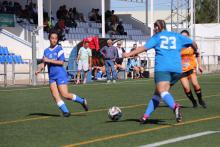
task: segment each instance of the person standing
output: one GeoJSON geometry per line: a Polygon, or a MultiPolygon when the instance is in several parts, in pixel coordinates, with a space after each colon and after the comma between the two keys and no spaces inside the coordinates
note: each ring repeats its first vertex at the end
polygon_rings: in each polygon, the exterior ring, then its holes
{"type": "Polygon", "coordinates": [[[107,83],[108,83],[112,82],[110,81],[113,80],[113,83],[116,83],[117,75],[114,65],[115,61],[117,57],[117,48],[113,46],[113,42],[110,38],[108,41],[107,39],[107,46],[104,46],[100,51],[100,52],[103,56],[105,61],[105,65],[107,77],[107,83]],[[112,74],[112,78],[111,77],[111,72],[112,74]]]}
{"type": "Polygon", "coordinates": [[[99,53],[100,48],[99,43],[99,38],[96,36],[91,36],[83,39],[83,44],[86,42],[88,42],[89,46],[90,50],[91,48],[92,54],[92,65],[94,68],[94,80],[96,80],[96,76],[97,70],[95,67],[100,66],[102,58],[99,53]]]}
{"type": "Polygon", "coordinates": [[[122,67],[123,59],[122,54],[125,53],[125,49],[121,46],[122,44],[121,40],[120,42],[119,40],[117,43],[116,49],[117,47],[117,57],[115,63],[116,61],[116,68],[119,69],[124,69],[123,65],[122,67]]]}
{"type": "Polygon", "coordinates": [[[181,106],[175,102],[174,98],[170,92],[170,86],[175,84],[181,77],[182,69],[181,56],[181,52],[182,48],[192,45],[193,47],[193,41],[190,39],[178,33],[166,31],[166,24],[164,20],[157,20],[154,24],[154,35],[146,42],[144,46],[139,47],[129,53],[124,53],[123,56],[126,57],[130,57],[135,55],[149,50],[154,48],[156,53],[155,60],[155,74],[154,72],[155,88],[154,95],[150,101],[144,114],[140,119],[140,123],[143,124],[147,122],[150,116],[155,110],[158,106],[160,102],[160,98],[174,111],[177,123],[182,120],[182,115],[180,111],[181,106]]]}
{"type": "Polygon", "coordinates": [[[89,44],[88,42],[84,42],[83,47],[81,47],[78,53],[77,62],[78,60],[78,67],[77,82],[76,84],[80,84],[80,73],[83,69],[84,73],[84,77],[83,84],[86,84],[87,78],[87,73],[90,69],[91,71],[92,63],[92,55],[90,47],[89,49],[89,44]]]}

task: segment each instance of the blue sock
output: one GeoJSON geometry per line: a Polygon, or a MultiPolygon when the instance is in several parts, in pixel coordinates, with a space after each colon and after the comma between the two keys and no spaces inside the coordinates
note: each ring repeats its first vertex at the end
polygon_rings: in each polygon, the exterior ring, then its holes
{"type": "Polygon", "coordinates": [[[158,95],[154,95],[152,99],[150,101],[144,115],[146,115],[148,118],[150,116],[153,111],[154,113],[154,111],[157,107],[159,104],[160,97],[158,95]]]}
{"type": "Polygon", "coordinates": [[[175,103],[174,99],[170,93],[168,92],[162,92],[161,95],[162,98],[165,103],[172,109],[176,108],[175,107],[175,103]]]}
{"type": "Polygon", "coordinates": [[[78,96],[73,94],[73,100],[72,98],[73,101],[81,104],[84,103],[84,99],[78,96]]]}
{"type": "Polygon", "coordinates": [[[64,113],[69,113],[69,111],[64,102],[65,101],[59,101],[57,104],[60,110],[64,113]]]}

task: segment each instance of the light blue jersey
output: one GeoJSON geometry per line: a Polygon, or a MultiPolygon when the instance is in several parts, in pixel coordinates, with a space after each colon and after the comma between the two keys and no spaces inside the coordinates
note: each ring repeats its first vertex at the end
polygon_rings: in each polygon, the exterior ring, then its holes
{"type": "Polygon", "coordinates": [[[144,47],[148,50],[154,48],[156,53],[155,58],[155,72],[161,71],[172,72],[181,73],[182,71],[181,56],[181,52],[182,48],[183,48],[190,45],[193,41],[190,39],[178,33],[166,31],[161,31],[163,32],[158,33],[151,37],[149,41],[145,43],[144,47]]]}
{"type": "MultiPolygon", "coordinates": [[[[64,81],[66,81],[62,83],[66,83],[67,78],[67,74],[66,71],[62,65],[57,65],[49,63],[47,63],[48,69],[49,78],[51,82],[50,83],[54,81],[61,80],[61,82],[64,81]]],[[[47,48],[44,50],[44,57],[46,57],[46,58],[55,60],[64,61],[65,59],[64,52],[61,46],[59,45],[58,45],[53,48],[55,49],[47,48]]]]}

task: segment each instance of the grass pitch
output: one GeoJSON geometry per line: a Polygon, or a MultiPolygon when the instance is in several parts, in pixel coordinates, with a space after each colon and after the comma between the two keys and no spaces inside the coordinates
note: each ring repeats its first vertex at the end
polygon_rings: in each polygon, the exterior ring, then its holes
{"type": "MultiPolygon", "coordinates": [[[[7,147],[42,147],[75,146],[88,146],[92,147],[115,146],[115,147],[124,146],[128,147],[144,145],[191,134],[208,131],[220,131],[220,75],[216,75],[212,74],[199,77],[199,81],[201,85],[204,98],[208,105],[208,109],[198,108],[194,109],[189,101],[186,97],[179,82],[172,88],[171,92],[177,101],[185,107],[182,109],[183,117],[183,122],[178,124],[175,122],[174,115],[170,109],[166,105],[162,103],[160,107],[153,113],[148,124],[144,125],[140,125],[137,121],[140,116],[144,113],[147,104],[151,98],[154,88],[154,84],[153,79],[148,79],[121,81],[114,84],[96,83],[85,85],[81,85],[77,86],[69,85],[69,91],[77,94],[83,97],[87,98],[90,108],[90,112],[84,112],[80,105],[69,101],[65,101],[72,114],[70,118],[63,118],[52,98],[48,87],[24,88],[0,88],[0,147],[7,147]],[[108,119],[107,111],[110,106],[120,106],[124,115],[119,122],[113,122],[108,119]]],[[[190,146],[204,146],[217,147],[220,143],[220,133],[216,133],[170,144],[163,146],[173,146],[177,147],[190,146]]]]}

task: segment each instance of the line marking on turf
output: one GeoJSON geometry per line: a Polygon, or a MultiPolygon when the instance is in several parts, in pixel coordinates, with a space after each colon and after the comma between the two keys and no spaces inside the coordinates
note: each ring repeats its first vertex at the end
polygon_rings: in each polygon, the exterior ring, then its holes
{"type": "Polygon", "coordinates": [[[162,141],[154,143],[141,146],[139,147],[157,147],[162,145],[171,144],[169,143],[174,143],[185,140],[189,140],[190,139],[199,137],[211,134],[220,133],[220,131],[204,131],[206,132],[202,132],[193,134],[180,137],[175,138],[162,141]]]}
{"type": "Polygon", "coordinates": [[[166,125],[158,127],[147,129],[140,130],[136,131],[133,131],[125,133],[114,135],[109,136],[101,137],[94,139],[89,140],[76,143],[65,145],[62,147],[73,147],[89,144],[97,142],[105,141],[115,139],[126,137],[133,135],[143,134],[143,133],[155,131],[167,128],[171,128],[175,127],[180,126],[191,124],[199,122],[202,122],[216,119],[220,119],[220,115],[218,116],[216,116],[204,118],[197,119],[184,122],[172,125],[166,125]]]}
{"type": "MultiPolygon", "coordinates": [[[[21,119],[9,121],[0,121],[0,125],[14,124],[17,123],[31,121],[35,120],[46,119],[50,118],[50,116],[46,116],[42,117],[36,117],[25,119],[21,119]]],[[[85,112],[79,112],[71,113],[71,115],[85,114],[99,112],[105,111],[109,110],[106,108],[102,108],[104,109],[98,109],[92,110],[85,112]]],[[[146,106],[146,104],[135,104],[137,105],[122,106],[119,108],[123,109],[127,109],[139,107],[144,106],[146,106]]],[[[217,95],[213,95],[205,96],[204,98],[206,99],[212,97],[220,96],[220,94],[215,94],[217,95]]],[[[185,101],[189,99],[185,98],[183,99],[176,100],[176,102],[185,101]]]]}
{"type": "Polygon", "coordinates": [[[24,119],[9,121],[4,121],[0,122],[0,125],[9,124],[17,123],[22,122],[30,121],[37,120],[48,119],[49,117],[50,116],[46,116],[42,117],[37,117],[24,119]]]}

